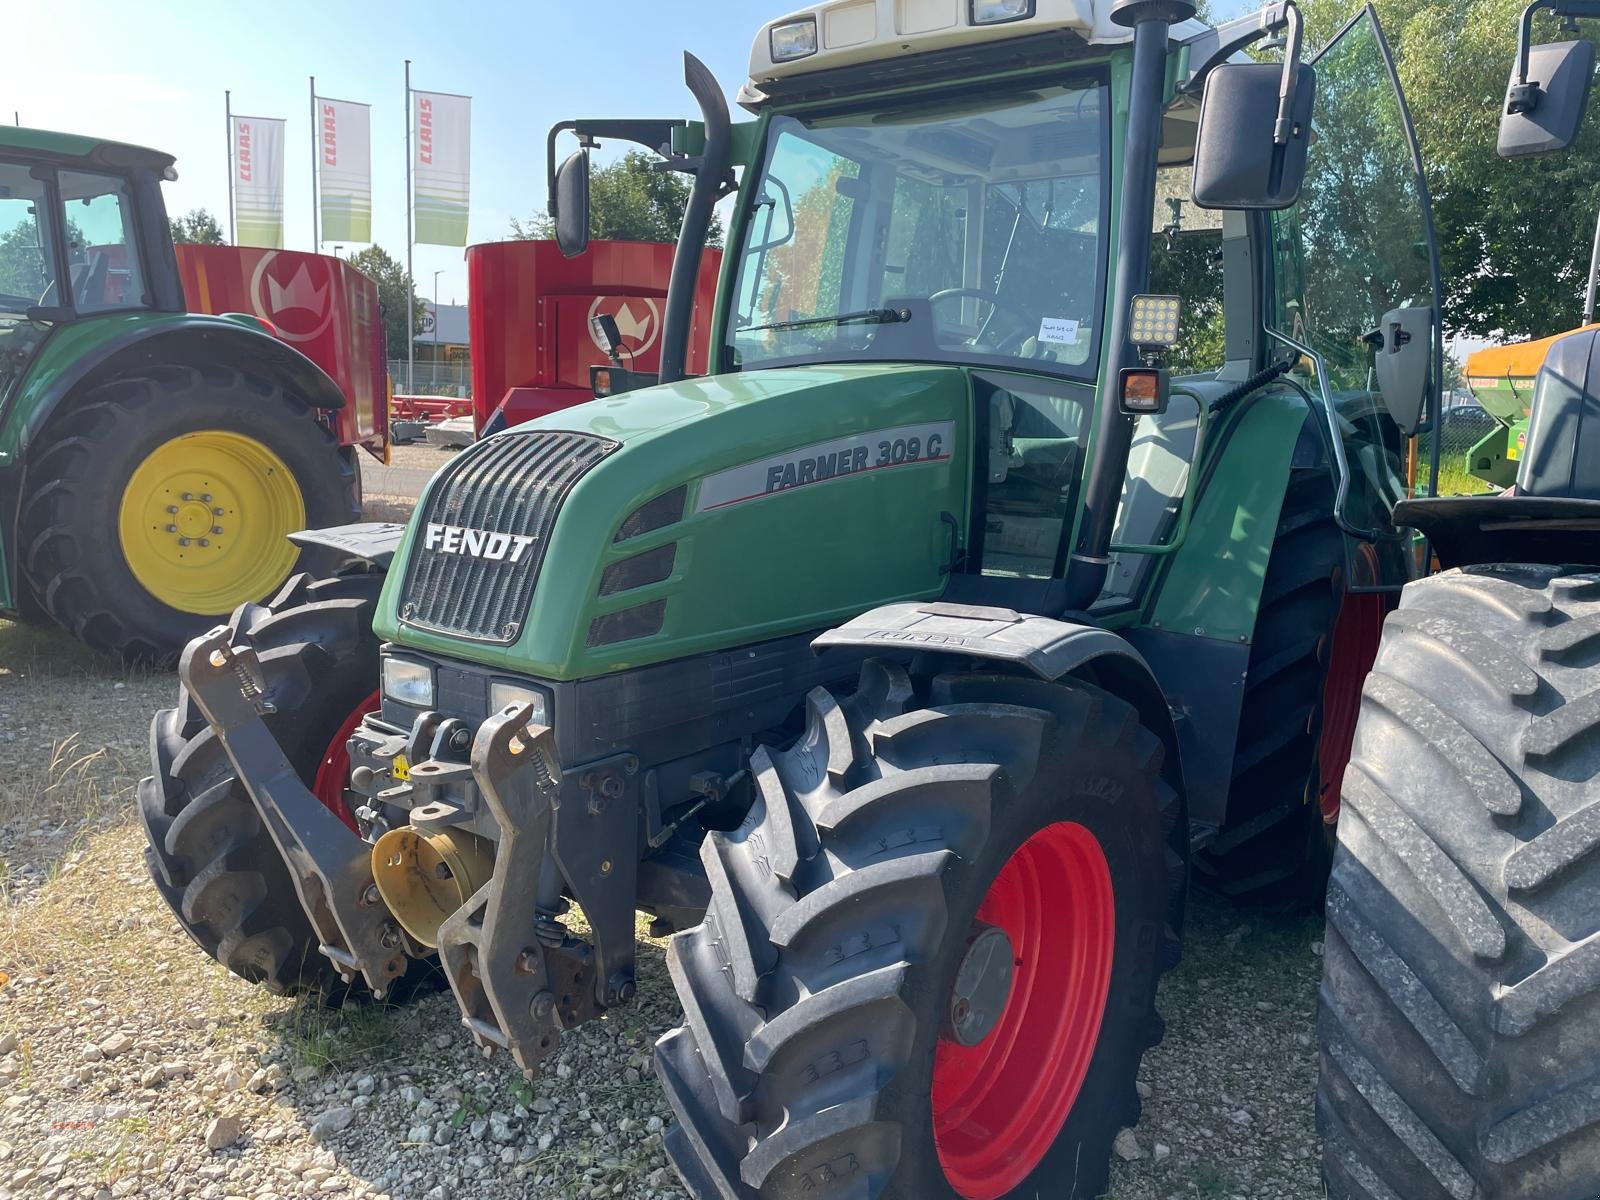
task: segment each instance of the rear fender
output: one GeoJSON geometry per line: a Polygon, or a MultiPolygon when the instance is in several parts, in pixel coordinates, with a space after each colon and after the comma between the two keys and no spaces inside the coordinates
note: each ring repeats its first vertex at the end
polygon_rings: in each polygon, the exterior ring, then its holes
{"type": "Polygon", "coordinates": [[[91,340],[80,336],[73,326],[62,327],[45,344],[0,431],[0,463],[9,449],[18,456],[74,394],[125,372],[167,365],[230,367],[281,385],[292,398],[315,410],[341,410],[347,401],[332,379],[307,357],[243,319],[189,314],[180,314],[107,324],[107,332],[91,340]]]}

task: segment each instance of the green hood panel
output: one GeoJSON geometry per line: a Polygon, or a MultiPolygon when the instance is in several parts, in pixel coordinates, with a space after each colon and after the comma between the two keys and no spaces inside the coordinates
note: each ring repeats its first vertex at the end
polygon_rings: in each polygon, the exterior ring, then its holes
{"type": "Polygon", "coordinates": [[[500,647],[405,627],[398,618],[411,551],[438,480],[431,483],[396,559],[375,626],[381,637],[417,649],[551,679],[584,678],[830,625],[879,604],[940,595],[956,539],[943,513],[964,522],[969,492],[971,388],[966,372],[947,367],[862,365],[786,369],[686,381],[566,410],[499,436],[540,428],[595,434],[622,444],[574,486],[554,526],[524,632],[514,645],[500,647]],[[600,598],[600,581],[607,567],[668,546],[677,547],[668,579],[600,598]],[[664,601],[660,633],[610,646],[588,644],[595,619],[664,601]],[[686,491],[683,520],[620,544],[614,541],[624,520],[639,507],[682,486],[686,491]]]}

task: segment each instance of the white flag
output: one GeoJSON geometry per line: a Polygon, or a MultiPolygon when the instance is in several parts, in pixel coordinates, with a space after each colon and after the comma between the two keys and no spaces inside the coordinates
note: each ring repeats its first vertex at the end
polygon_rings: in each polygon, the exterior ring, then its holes
{"type": "Polygon", "coordinates": [[[235,241],[237,245],[282,249],[284,244],[284,121],[280,119],[233,116],[233,167],[235,202],[235,241]]]}
{"type": "Polygon", "coordinates": [[[371,159],[370,142],[370,107],[365,104],[320,98],[316,101],[319,118],[319,161],[321,237],[324,242],[351,243],[370,243],[372,239],[371,159]]]}
{"type": "Polygon", "coordinates": [[[471,102],[469,97],[427,92],[414,92],[415,141],[414,164],[415,239],[416,243],[466,247],[468,242],[471,102]]]}

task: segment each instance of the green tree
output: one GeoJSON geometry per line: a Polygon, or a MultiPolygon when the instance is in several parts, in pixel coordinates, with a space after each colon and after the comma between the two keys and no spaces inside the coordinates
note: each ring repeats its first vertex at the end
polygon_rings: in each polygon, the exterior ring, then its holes
{"type": "MultiPolygon", "coordinates": [[[[615,163],[593,169],[591,180],[591,236],[597,239],[669,243],[677,242],[692,187],[692,179],[678,172],[656,170],[657,157],[642,151],[630,151],[615,163]]],[[[554,223],[547,214],[536,214],[524,221],[511,219],[514,240],[546,240],[554,237],[554,223]]],[[[721,247],[725,231],[720,215],[713,214],[707,244],[721,247]]]]}
{"type": "MultiPolygon", "coordinates": [[[[1500,159],[1495,151],[1501,107],[1515,52],[1521,0],[1376,0],[1380,16],[1392,46],[1417,132],[1434,200],[1445,286],[1446,327],[1454,335],[1518,338],[1547,335],[1569,329],[1580,320],[1596,212],[1600,205],[1600,117],[1591,112],[1577,146],[1567,154],[1513,162],[1500,159]]],[[[1302,0],[1312,46],[1324,45],[1361,6],[1360,0],[1302,0]]],[[[1535,40],[1555,37],[1554,21],[1541,19],[1535,40]]]]}
{"type": "Polygon", "coordinates": [[[195,209],[184,215],[170,220],[172,240],[179,244],[221,245],[226,243],[217,219],[206,209],[195,209]]]}
{"type": "Polygon", "coordinates": [[[410,340],[421,330],[426,312],[426,306],[416,295],[408,280],[405,267],[380,247],[373,245],[350,256],[349,263],[377,284],[379,304],[384,318],[389,355],[398,358],[405,358],[410,340]],[[411,319],[407,328],[408,296],[411,319]]]}
{"type": "Polygon", "coordinates": [[[40,299],[49,282],[50,275],[45,266],[45,254],[39,243],[38,228],[34,218],[28,216],[0,235],[0,294],[36,301],[40,299]]]}

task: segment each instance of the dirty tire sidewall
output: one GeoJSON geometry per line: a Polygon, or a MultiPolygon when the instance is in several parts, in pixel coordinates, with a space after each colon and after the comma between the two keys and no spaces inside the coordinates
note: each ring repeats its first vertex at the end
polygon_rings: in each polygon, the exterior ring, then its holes
{"type": "MultiPolygon", "coordinates": [[[[189,434],[215,428],[250,437],[270,449],[289,468],[300,491],[308,529],[345,525],[360,520],[359,483],[353,461],[307,406],[281,388],[230,369],[171,367],[118,377],[88,391],[58,412],[28,456],[21,524],[22,563],[29,582],[55,621],[96,650],[136,662],[171,663],[188,641],[225,620],[229,614],[196,615],[173,608],[145,590],[129,569],[119,537],[119,519],[125,491],[134,472],[156,449],[189,434]]],[[[331,572],[336,562],[324,549],[304,550],[285,574],[331,572]]],[[[282,579],[255,601],[265,600],[283,584],[282,579]]]]}
{"type": "Polygon", "coordinates": [[[1594,853],[1600,818],[1600,573],[1591,568],[1489,565],[1446,573],[1408,586],[1366,684],[1351,762],[1344,778],[1339,840],[1330,886],[1318,1028],[1321,1054],[1317,1112],[1327,1194],[1334,1200],[1498,1200],[1573,1200],[1600,1195],[1600,1113],[1594,1102],[1600,1047],[1600,978],[1592,952],[1600,933],[1600,856],[1594,853]]]}

